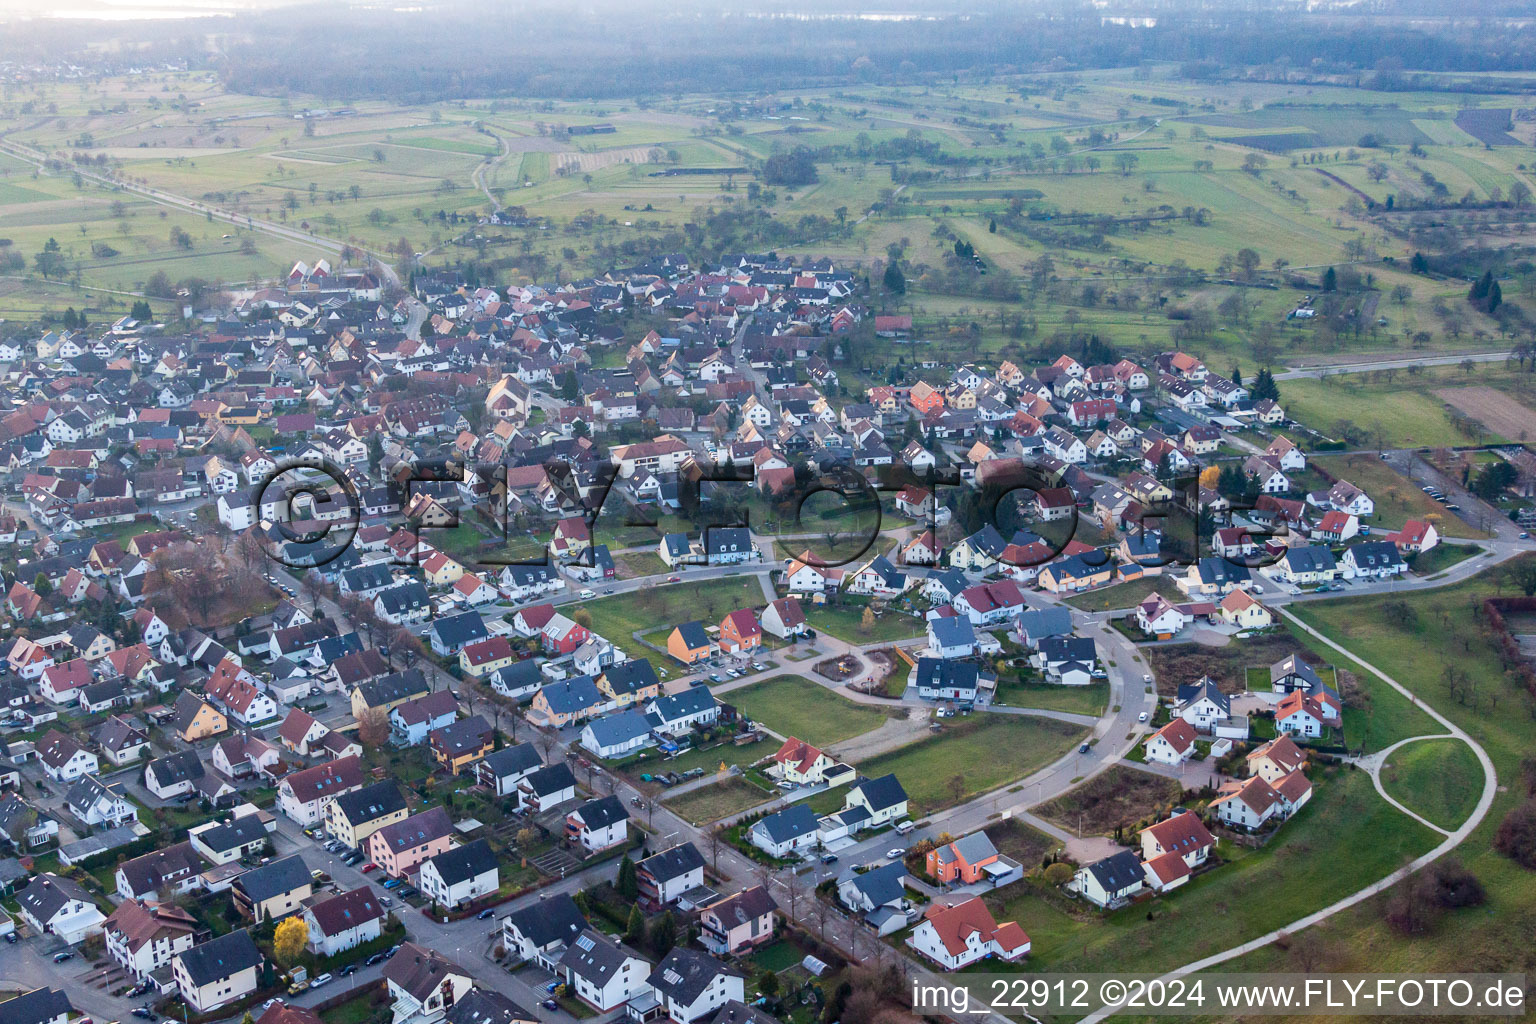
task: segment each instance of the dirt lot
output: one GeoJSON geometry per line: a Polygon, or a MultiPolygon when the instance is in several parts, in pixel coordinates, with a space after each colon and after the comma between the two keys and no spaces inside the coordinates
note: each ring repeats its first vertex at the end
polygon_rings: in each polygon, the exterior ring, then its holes
{"type": "Polygon", "coordinates": [[[1153,668],[1160,696],[1175,696],[1179,685],[1193,682],[1208,674],[1224,693],[1238,693],[1246,690],[1246,669],[1251,666],[1268,666],[1294,652],[1300,652],[1305,660],[1315,665],[1326,662],[1305,648],[1286,632],[1276,632],[1218,648],[1191,643],[1149,646],[1141,649],[1153,668]]]}
{"type": "Polygon", "coordinates": [[[1483,423],[1490,431],[1509,439],[1522,441],[1536,437],[1536,412],[1503,392],[1488,386],[1437,389],[1434,394],[1463,413],[1483,423]]]}
{"type": "Polygon", "coordinates": [[[1059,845],[1054,839],[1017,819],[1009,819],[989,825],[984,831],[1001,854],[1017,861],[1028,871],[1037,867],[1048,853],[1059,845]]]}
{"type": "Polygon", "coordinates": [[[1137,823],[1177,804],[1182,795],[1181,787],[1176,780],[1117,765],[1078,788],[1034,810],[1040,817],[1074,833],[1081,824],[1083,834],[1112,835],[1117,827],[1129,829],[1137,823]]]}

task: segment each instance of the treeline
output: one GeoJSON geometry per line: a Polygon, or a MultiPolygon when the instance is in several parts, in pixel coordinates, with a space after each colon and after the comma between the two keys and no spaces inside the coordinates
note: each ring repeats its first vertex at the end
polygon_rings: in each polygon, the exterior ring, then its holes
{"type": "Polygon", "coordinates": [[[1041,4],[935,5],[934,20],[890,21],[742,17],[737,11],[697,4],[643,5],[577,12],[564,5],[474,5],[460,1],[415,12],[301,6],[207,21],[97,23],[46,19],[12,25],[0,40],[0,58],[52,63],[66,56],[97,68],[108,58],[95,55],[109,41],[121,56],[217,69],[232,89],[265,94],[304,92],[342,104],[364,96],[412,103],[483,96],[618,97],[808,88],[823,85],[950,82],[961,76],[998,76],[1050,70],[1138,65],[1148,61],[1178,62],[1191,75],[1214,78],[1234,67],[1276,64],[1320,74],[1362,72],[1384,62],[1418,71],[1513,72],[1536,67],[1536,26],[1518,18],[1490,28],[1473,13],[1504,9],[1496,3],[1462,5],[1464,20],[1443,24],[1377,21],[1366,12],[1296,10],[1281,4],[1225,10],[1205,5],[1183,10],[1159,8],[1155,28],[1102,24],[1099,11],[1081,0],[1046,0],[1041,4]]]}

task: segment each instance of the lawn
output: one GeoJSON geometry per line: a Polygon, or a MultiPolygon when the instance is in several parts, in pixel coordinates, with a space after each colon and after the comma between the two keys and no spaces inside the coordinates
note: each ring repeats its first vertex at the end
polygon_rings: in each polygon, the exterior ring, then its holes
{"type": "Polygon", "coordinates": [[[1311,803],[1285,824],[1279,835],[1257,852],[1221,847],[1235,859],[1196,878],[1172,894],[1100,917],[1064,900],[1054,891],[1042,893],[1031,883],[1005,890],[996,918],[1016,920],[1032,940],[1031,954],[1021,967],[1028,971],[1160,971],[1208,955],[1287,923],[1392,872],[1406,859],[1434,846],[1435,834],[1395,810],[1375,793],[1368,778],[1354,770],[1330,769],[1311,773],[1316,788],[1311,803]]]}
{"type": "Polygon", "coordinates": [[[1075,595],[1066,599],[1065,603],[1076,609],[1092,612],[1133,608],[1154,593],[1159,593],[1172,600],[1183,601],[1188,599],[1175,585],[1171,577],[1159,575],[1146,577],[1075,595]]]}
{"type": "Polygon", "coordinates": [[[684,772],[700,766],[710,773],[718,770],[720,764],[747,766],[777,750],[779,741],[768,739],[739,746],[729,743],[720,744],[706,749],[692,749],[672,759],[664,759],[654,749],[614,766],[616,770],[623,771],[631,777],[637,787],[648,793],[662,792],[665,788],[659,783],[640,780],[639,775],[665,771],[684,772]]]}
{"type": "MultiPolygon", "coordinates": [[[[1379,906],[1370,901],[1337,916],[1312,941],[1314,971],[1420,972],[1464,970],[1469,963],[1488,971],[1526,970],[1529,922],[1536,918],[1536,891],[1532,873],[1493,851],[1492,841],[1499,822],[1522,800],[1521,763],[1536,743],[1536,721],[1524,710],[1524,699],[1502,671],[1495,645],[1482,636],[1474,609],[1483,598],[1512,591],[1503,581],[1504,569],[1494,569],[1455,586],[1402,595],[1399,599],[1361,598],[1324,602],[1297,611],[1305,622],[1374,663],[1455,722],[1487,750],[1502,785],[1487,818],[1456,851],[1456,858],[1475,874],[1487,892],[1487,905],[1448,912],[1440,923],[1419,936],[1402,937],[1382,922],[1379,906]],[[1447,668],[1465,672],[1475,686],[1452,696],[1447,668]]],[[[1223,969],[1268,971],[1297,969],[1295,954],[1270,947],[1233,962],[1223,969]]],[[[1402,799],[1401,784],[1393,792],[1402,799]]]]}
{"type": "Polygon", "coordinates": [[[664,802],[666,807],[694,825],[699,825],[742,812],[772,798],[772,794],[739,776],[733,776],[712,784],[695,789],[664,802]]]}
{"type": "Polygon", "coordinates": [[[1482,552],[1483,548],[1473,545],[1464,545],[1438,544],[1428,551],[1419,553],[1408,558],[1413,573],[1418,576],[1431,577],[1469,558],[1474,557],[1482,552]]]}
{"type": "Polygon", "coordinates": [[[628,593],[587,601],[582,605],[591,613],[593,630],[634,657],[654,657],[655,653],[633,641],[632,633],[653,628],[660,623],[674,626],[695,619],[702,620],[706,626],[715,625],[728,613],[742,607],[758,608],[764,604],[761,588],[755,575],[649,587],[628,593]]]}
{"type": "Polygon", "coordinates": [[[999,682],[994,704],[1094,715],[1102,713],[1109,701],[1110,688],[1108,682],[1097,682],[1084,686],[1067,686],[1043,683],[999,682]]]}
{"type": "Polygon", "coordinates": [[[1087,731],[1081,727],[1055,720],[1001,715],[974,715],[964,719],[947,721],[940,733],[858,763],[859,773],[872,778],[894,772],[908,793],[912,818],[939,810],[1024,777],[1056,760],[1080,741],[1087,731]]]}
{"type": "Polygon", "coordinates": [[[1415,812],[1443,828],[1453,829],[1461,824],[1473,810],[1482,787],[1482,771],[1474,753],[1466,744],[1456,739],[1425,739],[1395,750],[1381,770],[1381,780],[1388,793],[1415,812]]]}
{"type": "Polygon", "coordinates": [[[879,614],[867,632],[863,624],[863,615],[868,602],[846,598],[839,605],[806,606],[807,617],[811,627],[851,644],[860,645],[898,641],[923,636],[926,628],[922,620],[890,608],[879,614]]]}
{"type": "Polygon", "coordinates": [[[1370,495],[1375,504],[1375,514],[1368,520],[1373,529],[1398,529],[1409,519],[1425,520],[1433,515],[1437,530],[1448,537],[1477,538],[1485,536],[1436,503],[1413,482],[1372,453],[1359,453],[1347,455],[1315,457],[1311,465],[1323,468],[1336,477],[1347,480],[1370,495]]]}
{"type": "Polygon", "coordinates": [[[721,694],[721,699],[737,708],[742,714],[785,737],[793,736],[820,747],[825,747],[878,728],[897,712],[874,706],[855,703],[810,680],[797,676],[783,675],[721,694]]]}
{"type": "MultiPolygon", "coordinates": [[[[1425,372],[1417,377],[1401,373],[1389,384],[1358,374],[1336,374],[1323,379],[1299,379],[1280,381],[1281,403],[1289,416],[1332,437],[1364,431],[1374,445],[1378,428],[1381,442],[1389,447],[1450,446],[1485,442],[1460,428],[1448,414],[1446,403],[1429,392],[1450,382],[1449,374],[1425,372]]],[[[1464,380],[1465,384],[1484,383],[1488,373],[1481,371],[1464,380]]]]}

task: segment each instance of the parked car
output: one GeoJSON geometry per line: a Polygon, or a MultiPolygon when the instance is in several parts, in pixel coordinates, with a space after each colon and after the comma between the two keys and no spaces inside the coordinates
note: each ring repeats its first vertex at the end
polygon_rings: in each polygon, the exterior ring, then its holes
{"type": "Polygon", "coordinates": [[[371,967],[376,965],[385,959],[385,954],[382,952],[378,952],[368,957],[365,961],[365,966],[371,967]]]}
{"type": "Polygon", "coordinates": [[[838,862],[837,854],[827,853],[822,855],[821,859],[821,863],[826,864],[832,864],[838,862]]]}
{"type": "Polygon", "coordinates": [[[365,874],[375,871],[378,867],[376,863],[370,861],[362,866],[360,870],[365,874]]]}
{"type": "Polygon", "coordinates": [[[1081,754],[1085,754],[1089,752],[1090,746],[1087,742],[1081,744],[1078,751],[1081,754]]]}
{"type": "Polygon", "coordinates": [[[359,969],[359,965],[352,963],[343,968],[338,972],[340,976],[345,977],[349,976],[354,973],[359,969]]]}
{"type": "Polygon", "coordinates": [[[146,1007],[136,1007],[131,1010],[131,1015],[146,1020],[153,1021],[155,1017],[154,1013],[146,1007]]]}
{"type": "Polygon", "coordinates": [[[57,953],[53,958],[53,962],[56,964],[66,962],[74,957],[74,953],[68,950],[57,953]]]}
{"type": "Polygon", "coordinates": [[[1148,717],[1147,712],[1141,712],[1138,716],[1138,722],[1146,722],[1148,717]]]}
{"type": "Polygon", "coordinates": [[[311,984],[311,988],[317,988],[327,984],[334,979],[334,974],[327,972],[315,978],[311,984]]]}
{"type": "Polygon", "coordinates": [[[477,920],[485,920],[491,918],[495,912],[493,908],[486,908],[477,915],[477,920]]]}
{"type": "Polygon", "coordinates": [[[544,1008],[553,1011],[559,1010],[559,1003],[552,998],[543,1000],[540,1005],[544,1008]]]}

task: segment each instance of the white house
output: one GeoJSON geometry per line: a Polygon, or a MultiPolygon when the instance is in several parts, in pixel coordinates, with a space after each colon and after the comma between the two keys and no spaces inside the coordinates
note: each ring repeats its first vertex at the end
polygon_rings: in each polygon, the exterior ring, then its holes
{"type": "Polygon", "coordinates": [[[1028,954],[1031,944],[1028,937],[1015,921],[997,923],[981,897],[972,897],[952,906],[932,905],[907,940],[908,945],[946,970],[957,970],[990,956],[1014,962],[1028,954]]]}
{"type": "Polygon", "coordinates": [[[423,895],[444,907],[451,909],[496,891],[499,886],[499,872],[496,857],[486,840],[480,839],[465,845],[454,848],[423,861],[420,870],[418,886],[423,895]]]}
{"type": "Polygon", "coordinates": [[[365,886],[321,900],[305,908],[303,915],[308,931],[310,952],[329,957],[380,937],[388,913],[371,890],[365,886]]]}
{"type": "Polygon", "coordinates": [[[1146,761],[1174,765],[1179,765],[1195,753],[1196,732],[1194,727],[1182,718],[1176,718],[1150,736],[1144,746],[1146,761]]]}

